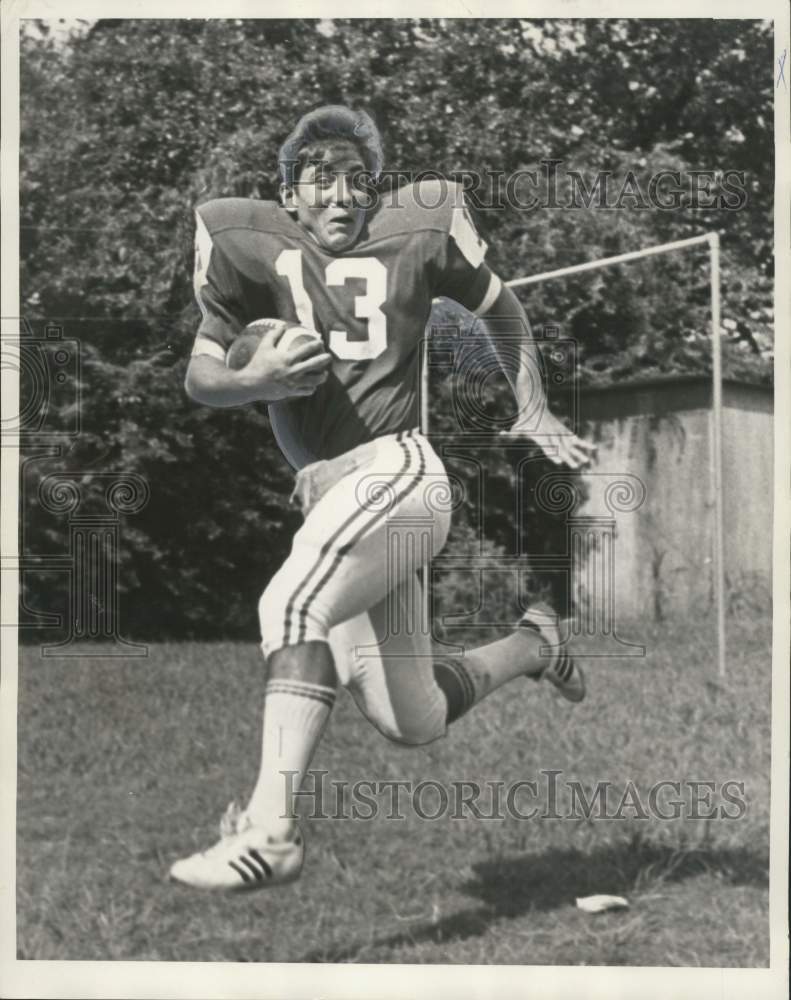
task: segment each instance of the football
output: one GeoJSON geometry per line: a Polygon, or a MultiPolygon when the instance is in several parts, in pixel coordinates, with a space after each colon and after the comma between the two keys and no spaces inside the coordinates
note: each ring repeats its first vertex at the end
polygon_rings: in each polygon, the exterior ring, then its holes
{"type": "MultiPolygon", "coordinates": [[[[253,356],[261,340],[278,320],[259,319],[246,326],[230,347],[226,356],[226,366],[232,369],[238,370],[245,367],[253,356]]],[[[310,341],[322,341],[321,335],[315,330],[300,326],[291,326],[286,329],[278,342],[278,350],[285,353],[310,341]]]]}

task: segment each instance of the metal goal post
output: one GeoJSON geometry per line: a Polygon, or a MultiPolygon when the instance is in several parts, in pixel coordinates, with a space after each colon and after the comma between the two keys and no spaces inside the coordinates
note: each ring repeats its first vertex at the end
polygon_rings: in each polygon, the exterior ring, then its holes
{"type": "MultiPolygon", "coordinates": [[[[505,283],[508,287],[517,288],[554,279],[583,273],[656,255],[673,252],[708,243],[710,263],[710,299],[712,354],[712,396],[711,483],[714,511],[714,581],[716,605],[718,673],[720,677],[724,677],[726,659],[724,541],[722,481],[722,368],[720,326],[720,250],[719,235],[715,232],[653,246],[626,253],[510,280],[505,283]]],[[[428,432],[428,367],[425,355],[422,370],[421,405],[421,430],[428,432]]],[[[428,342],[423,346],[427,353],[428,342]]]]}

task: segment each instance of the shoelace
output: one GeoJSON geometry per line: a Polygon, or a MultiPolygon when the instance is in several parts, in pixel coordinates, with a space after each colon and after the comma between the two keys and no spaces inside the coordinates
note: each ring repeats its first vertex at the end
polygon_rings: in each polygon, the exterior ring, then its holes
{"type": "MultiPolygon", "coordinates": [[[[220,847],[222,841],[246,831],[254,825],[248,813],[239,807],[235,800],[229,803],[220,821],[219,828],[221,841],[215,846],[220,847]]],[[[293,836],[294,843],[298,844],[300,840],[300,833],[297,828],[293,836]]],[[[270,837],[266,837],[267,843],[289,843],[286,841],[275,841],[270,837]]]]}
{"type": "Polygon", "coordinates": [[[220,821],[220,835],[221,839],[226,839],[244,831],[252,825],[248,814],[240,808],[236,801],[231,801],[228,806],[220,821]]]}

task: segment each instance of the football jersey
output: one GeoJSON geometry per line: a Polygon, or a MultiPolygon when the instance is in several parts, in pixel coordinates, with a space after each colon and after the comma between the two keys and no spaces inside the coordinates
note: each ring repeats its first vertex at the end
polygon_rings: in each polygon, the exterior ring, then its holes
{"type": "Polygon", "coordinates": [[[233,198],[213,200],[197,208],[195,291],[202,315],[194,353],[212,353],[220,359],[244,326],[259,318],[277,318],[318,330],[332,358],[328,379],[310,396],[279,401],[269,406],[272,427],[281,450],[295,468],[336,456],[374,438],[418,426],[419,350],[434,297],[447,295],[472,311],[494,300],[493,285],[499,283],[483,262],[487,247],[476,232],[458,186],[440,179],[411,185],[386,193],[368,213],[358,241],[339,253],[324,249],[294,217],[276,202],[233,198]]]}

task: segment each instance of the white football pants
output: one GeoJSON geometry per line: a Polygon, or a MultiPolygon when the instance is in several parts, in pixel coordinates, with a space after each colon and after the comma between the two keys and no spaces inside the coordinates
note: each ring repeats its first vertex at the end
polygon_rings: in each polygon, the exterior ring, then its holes
{"type": "Polygon", "coordinates": [[[328,463],[318,463],[299,472],[295,492],[308,508],[305,522],[295,536],[291,553],[262,596],[259,606],[263,650],[266,656],[283,647],[313,640],[330,642],[340,683],[347,687],[364,715],[388,738],[410,744],[427,743],[445,733],[447,704],[433,674],[429,623],[424,619],[422,590],[417,570],[441,550],[448,536],[452,505],[451,490],[444,466],[425,437],[415,431],[380,438],[328,463]],[[313,487],[323,479],[329,488],[313,487]]]}

